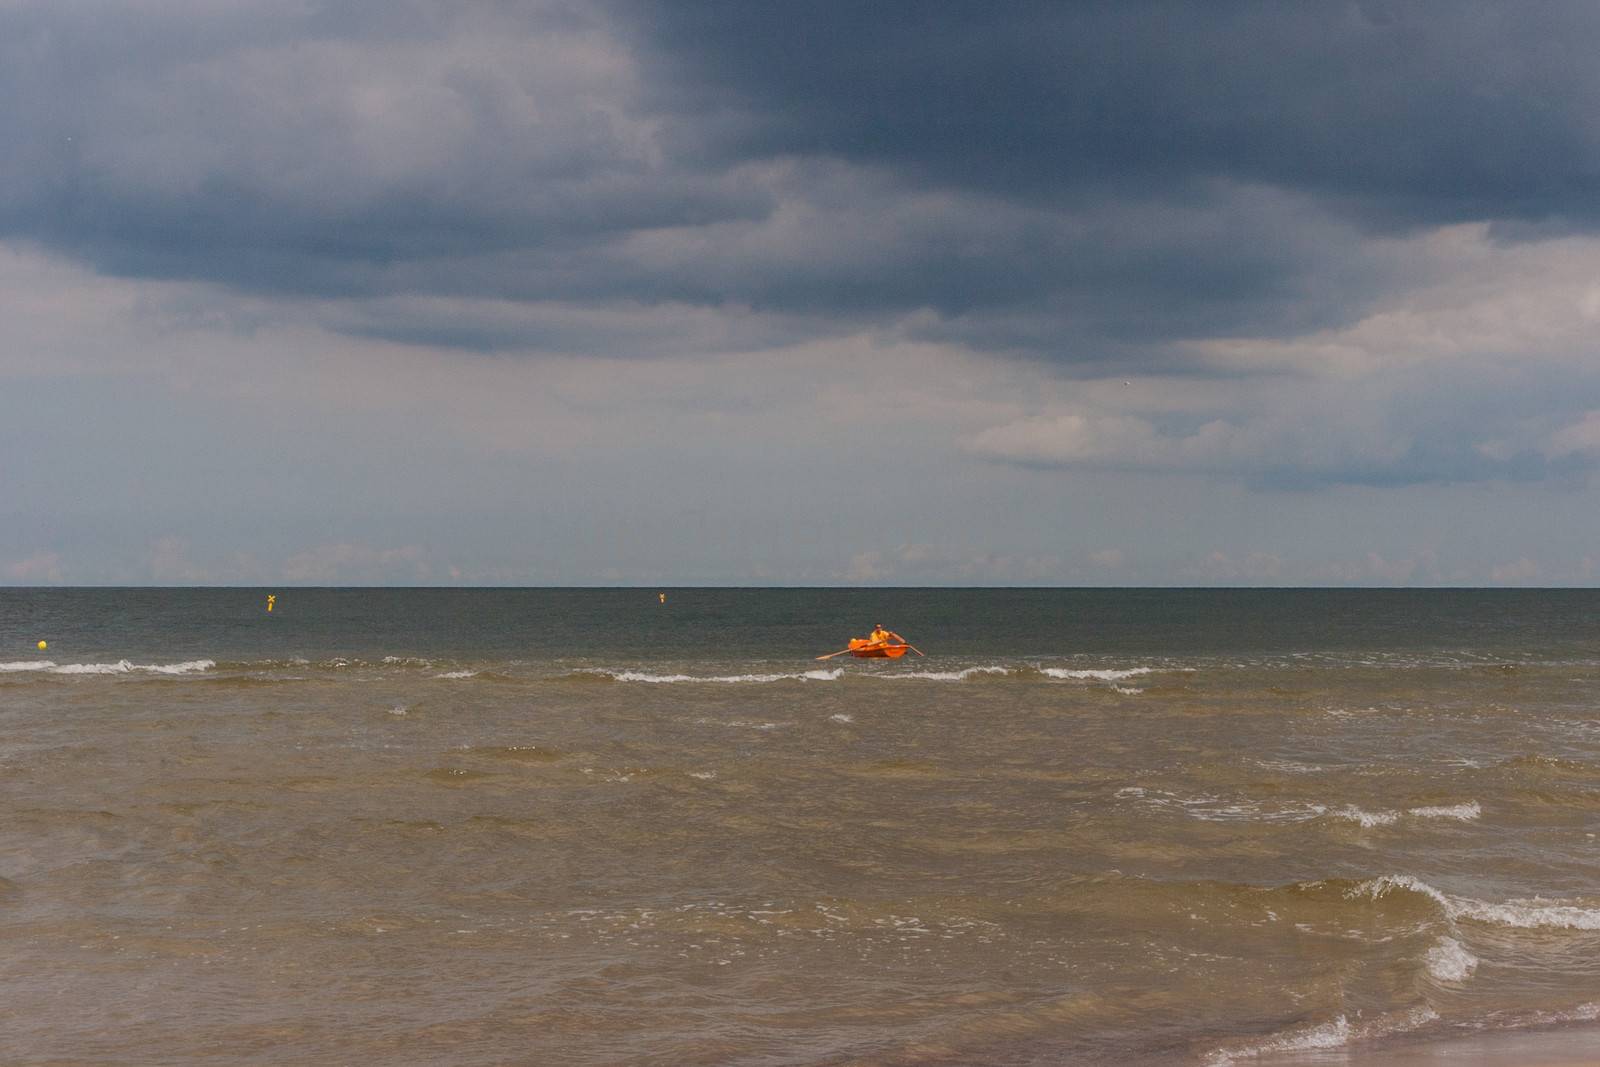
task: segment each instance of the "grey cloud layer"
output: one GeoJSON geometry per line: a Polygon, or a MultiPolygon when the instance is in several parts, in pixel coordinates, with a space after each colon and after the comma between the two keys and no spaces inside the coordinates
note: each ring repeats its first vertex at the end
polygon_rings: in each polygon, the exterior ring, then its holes
{"type": "MultiPolygon", "coordinates": [[[[1348,327],[1421,278],[1385,244],[1448,223],[1486,222],[1496,243],[1591,233],[1600,222],[1600,9],[1591,4],[1387,3],[707,3],[215,4],[160,0],[118,7],[23,0],[0,6],[0,238],[26,239],[115,275],[206,281],[232,289],[245,328],[252,299],[338,332],[443,348],[623,357],[748,350],[871,331],[1054,363],[1076,374],[1254,374],[1195,356],[1194,342],[1233,337],[1284,339],[1348,327]]],[[[1262,486],[1559,477],[1589,465],[1592,451],[1537,444],[1600,407],[1593,381],[1558,369],[1514,385],[1510,409],[1484,358],[1446,395],[1398,378],[1337,394],[1358,430],[1295,416],[1040,412],[976,438],[977,453],[1013,462],[1241,473],[1262,486]]]]}
{"type": "Polygon", "coordinates": [[[1600,15],[1590,5],[967,4],[721,3],[571,8],[554,4],[318,5],[150,3],[124,9],[22,2],[0,10],[0,72],[8,102],[1,225],[117,272],[221,280],[243,288],[338,296],[409,293],[536,300],[740,303],[833,319],[934,309],[970,345],[1050,347],[1004,323],[1044,316],[1056,327],[1139,337],[1295,327],[1336,317],[1361,296],[1348,239],[1318,253],[1295,234],[1321,213],[1387,227],[1470,219],[1596,221],[1600,136],[1594,124],[1600,15]],[[1285,193],[1254,222],[1255,188],[1285,193]]]}
{"type": "Polygon", "coordinates": [[[1155,3],[1111,4],[911,2],[786,4],[782,13],[732,0],[650,5],[657,56],[675,63],[685,106],[707,116],[730,110],[744,122],[707,122],[711,140],[730,157],[796,152],[902,164],[934,180],[1057,204],[1070,204],[1087,189],[1154,189],[1179,194],[1187,182],[1218,177],[1304,190],[1350,201],[1351,209],[1374,224],[1568,216],[1594,222],[1600,139],[1590,119],[1600,82],[1592,57],[1600,11],[1585,3],[1155,3]]]}

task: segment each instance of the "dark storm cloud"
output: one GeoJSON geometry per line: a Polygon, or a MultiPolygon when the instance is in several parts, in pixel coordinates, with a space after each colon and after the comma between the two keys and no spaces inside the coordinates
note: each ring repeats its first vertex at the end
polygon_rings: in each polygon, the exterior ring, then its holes
{"type": "Polygon", "coordinates": [[[772,6],[709,0],[647,6],[653,53],[679,87],[678,106],[707,120],[695,129],[730,159],[755,154],[820,154],[907,167],[928,179],[1070,207],[1086,189],[1161,190],[1178,197],[1197,178],[1262,183],[1333,197],[1370,222],[1397,225],[1486,218],[1600,217],[1600,143],[1590,120],[1600,96],[1600,69],[1591,61],[1600,32],[1600,9],[1588,3],[1109,3],[815,2],[772,6]]]}
{"type": "Polygon", "coordinates": [[[214,280],[243,291],[336,301],[427,298],[379,323],[358,311],[330,316],[338,329],[469,348],[649,349],[576,324],[539,322],[540,304],[729,307],[774,317],[772,330],[728,336],[791,339],[906,320],[913,335],[1060,360],[1171,364],[1167,340],[1218,335],[1285,335],[1349,320],[1389,281],[1361,236],[1475,218],[1547,233],[1600,221],[1600,142],[1595,123],[1600,10],[1585,4],[1003,4],[937,3],[385,4],[149,3],[126,8],[35,2],[0,9],[0,139],[0,235],[27,238],[119,275],[214,280]],[[479,301],[526,302],[528,314],[475,318],[479,301]]]}

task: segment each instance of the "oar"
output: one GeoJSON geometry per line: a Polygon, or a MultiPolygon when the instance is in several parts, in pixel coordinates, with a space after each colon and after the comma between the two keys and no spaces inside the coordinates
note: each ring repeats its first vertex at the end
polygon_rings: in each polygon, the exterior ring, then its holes
{"type": "Polygon", "coordinates": [[[821,656],[815,657],[816,660],[821,661],[830,659],[839,655],[858,650],[857,649],[847,648],[837,652],[821,656]]]}
{"type": "Polygon", "coordinates": [[[925,654],[921,652],[921,650],[910,644],[906,643],[908,648],[913,651],[920,656],[924,656],[925,654]]]}

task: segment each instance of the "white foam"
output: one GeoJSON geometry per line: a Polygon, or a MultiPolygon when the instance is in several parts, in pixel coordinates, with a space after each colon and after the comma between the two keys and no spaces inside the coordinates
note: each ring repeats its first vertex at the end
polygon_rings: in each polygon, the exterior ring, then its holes
{"type": "Polygon", "coordinates": [[[1207,1067],[1230,1067],[1241,1059],[1253,1059],[1281,1053],[1312,1052],[1343,1048],[1356,1040],[1366,1040],[1416,1029],[1440,1018],[1431,1007],[1424,1005],[1401,1012],[1386,1014],[1362,1025],[1353,1024],[1342,1014],[1325,1023],[1287,1030],[1251,1044],[1220,1049],[1212,1053],[1206,1060],[1207,1067]]]}
{"type": "Polygon", "coordinates": [[[1041,672],[1047,676],[1060,679],[1086,679],[1112,682],[1121,681],[1125,679],[1155,672],[1155,668],[1143,667],[1122,669],[1087,669],[1043,668],[1041,672]]]}
{"type": "Polygon", "coordinates": [[[463,679],[476,676],[479,672],[474,670],[460,670],[441,673],[434,676],[437,679],[463,679]]]}
{"type": "Polygon", "coordinates": [[[940,681],[962,681],[974,676],[983,675],[1004,675],[1010,673],[1008,668],[1000,666],[979,666],[956,671],[915,671],[882,676],[888,679],[914,679],[940,681]]]}
{"type": "Polygon", "coordinates": [[[1593,1022],[1600,1021],[1600,1002],[1588,1002],[1566,1010],[1552,1011],[1541,1011],[1533,1013],[1529,1021],[1529,1025],[1536,1026],[1559,1024],[1593,1022]]]}
{"type": "Polygon", "coordinates": [[[128,673],[133,670],[133,666],[129,660],[122,660],[115,663],[66,664],[53,669],[50,673],[65,674],[111,674],[128,673]]]}
{"type": "Polygon", "coordinates": [[[855,721],[851,715],[843,713],[838,713],[830,716],[830,721],[842,723],[851,723],[855,721]]]}
{"type": "Polygon", "coordinates": [[[1185,796],[1162,790],[1150,790],[1136,786],[1119,789],[1116,797],[1138,799],[1153,807],[1177,810],[1192,819],[1215,822],[1254,821],[1273,823],[1295,823],[1308,821],[1327,814],[1328,809],[1322,805],[1304,803],[1268,804],[1248,799],[1230,799],[1207,794],[1185,796]]]}
{"type": "Polygon", "coordinates": [[[583,672],[606,675],[620,682],[646,683],[651,684],[698,683],[734,684],[743,683],[769,683],[789,680],[808,681],[834,681],[844,674],[842,667],[830,670],[815,670],[797,673],[749,674],[718,676],[699,676],[680,674],[665,675],[636,671],[614,671],[601,669],[583,672]]]}
{"type": "Polygon", "coordinates": [[[1119,789],[1115,795],[1122,799],[1138,799],[1153,807],[1179,810],[1191,818],[1204,821],[1255,821],[1271,823],[1296,823],[1322,818],[1346,820],[1368,829],[1394,825],[1404,817],[1454,819],[1464,821],[1479,818],[1482,809],[1476,800],[1452,806],[1411,808],[1405,811],[1386,809],[1370,811],[1348,804],[1336,807],[1307,801],[1263,801],[1240,797],[1228,798],[1206,794],[1187,796],[1163,790],[1150,790],[1135,786],[1119,789]]]}
{"type": "Polygon", "coordinates": [[[1540,897],[1511,899],[1502,904],[1449,895],[1414,877],[1405,875],[1386,875],[1359,884],[1348,891],[1347,896],[1368,896],[1375,900],[1393,891],[1415,892],[1431,899],[1453,920],[1466,920],[1504,927],[1524,929],[1550,928],[1555,929],[1600,930],[1600,909],[1566,901],[1551,901],[1540,897]]]}
{"type": "Polygon", "coordinates": [[[64,675],[101,675],[124,674],[136,672],[175,675],[201,672],[214,668],[215,662],[209,659],[188,661],[171,664],[136,664],[124,659],[113,663],[73,663],[60,665],[50,662],[0,664],[0,670],[32,670],[64,675]]]}
{"type": "Polygon", "coordinates": [[[1266,769],[1291,774],[1302,774],[1319,772],[1323,770],[1323,766],[1285,759],[1270,759],[1266,760],[1253,760],[1255,764],[1266,769]]]}
{"type": "Polygon", "coordinates": [[[202,659],[166,665],[134,665],[133,670],[173,675],[203,672],[216,666],[215,662],[208,659],[202,659]]]}
{"type": "Polygon", "coordinates": [[[1398,821],[1400,817],[1400,812],[1389,810],[1369,812],[1352,805],[1346,805],[1332,812],[1332,816],[1356,822],[1364,828],[1371,828],[1390,825],[1398,821]]]}
{"type": "Polygon", "coordinates": [[[13,662],[0,663],[0,673],[45,671],[50,670],[58,666],[52,661],[17,661],[13,662]]]}
{"type": "Polygon", "coordinates": [[[1425,818],[1439,818],[1466,821],[1478,819],[1482,813],[1481,805],[1475,800],[1452,806],[1429,806],[1410,808],[1407,813],[1413,816],[1425,818]]]}
{"type": "Polygon", "coordinates": [[[1349,1042],[1353,1031],[1347,1017],[1341,1014],[1332,1021],[1314,1026],[1285,1032],[1255,1044],[1219,1050],[1207,1058],[1208,1067],[1229,1067],[1241,1058],[1256,1058],[1274,1053],[1333,1049],[1342,1047],[1349,1042]]]}
{"type": "Polygon", "coordinates": [[[1456,940],[1447,936],[1440,938],[1439,942],[1428,951],[1425,958],[1427,970],[1438,981],[1456,983],[1464,982],[1472,976],[1480,961],[1456,940]]]}

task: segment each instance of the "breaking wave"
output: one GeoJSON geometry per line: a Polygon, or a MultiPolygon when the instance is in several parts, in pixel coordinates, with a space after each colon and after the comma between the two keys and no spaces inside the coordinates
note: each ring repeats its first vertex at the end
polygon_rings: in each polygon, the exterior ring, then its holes
{"type": "Polygon", "coordinates": [[[1156,668],[1146,667],[1136,667],[1121,669],[1088,669],[1042,668],[1040,672],[1049,677],[1060,679],[1095,680],[1110,682],[1122,681],[1132,677],[1155,673],[1156,668]]]}
{"type": "Polygon", "coordinates": [[[943,681],[963,681],[976,676],[993,675],[1008,675],[1014,673],[1011,669],[1001,666],[977,666],[955,671],[915,671],[885,675],[886,679],[905,679],[943,681]]]}
{"type": "Polygon", "coordinates": [[[107,675],[136,673],[145,673],[167,675],[178,675],[208,671],[216,666],[215,661],[208,659],[188,661],[171,664],[136,664],[125,659],[112,663],[80,663],[58,664],[52,661],[28,661],[0,663],[0,673],[21,672],[35,672],[65,675],[107,675]]]}
{"type": "Polygon", "coordinates": [[[1142,667],[1121,669],[1085,670],[1017,665],[982,664],[951,670],[906,669],[875,667],[861,669],[834,668],[804,671],[703,675],[603,668],[585,668],[571,672],[567,677],[596,677],[623,682],[652,683],[692,683],[755,684],[788,681],[831,681],[847,678],[871,681],[967,682],[984,679],[1029,679],[1086,680],[1108,682],[1119,692],[1134,694],[1142,691],[1114,684],[1127,678],[1156,672],[1160,668],[1142,667]]]}
{"type": "Polygon", "coordinates": [[[576,670],[572,675],[608,678],[617,682],[659,684],[696,683],[707,684],[768,683],[786,681],[835,681],[844,675],[843,668],[785,673],[774,673],[704,676],[681,674],[658,674],[641,671],[600,669],[576,670]]]}
{"type": "Polygon", "coordinates": [[[1297,1027],[1274,1034],[1258,1041],[1219,1049],[1210,1054],[1205,1061],[1208,1067],[1230,1067],[1242,1060],[1251,1060],[1283,1053],[1310,1052],[1343,1048],[1355,1041],[1367,1041],[1415,1030],[1439,1019],[1437,1012],[1425,1005],[1403,1011],[1390,1013],[1364,1023],[1354,1023],[1343,1013],[1324,1023],[1297,1027]]]}
{"type": "Polygon", "coordinates": [[[1138,801],[1149,807],[1178,811],[1194,819],[1213,822],[1250,821],[1269,823],[1293,823],[1324,819],[1354,822],[1365,830],[1394,825],[1404,818],[1468,821],[1479,818],[1483,810],[1476,800],[1448,806],[1427,806],[1369,811],[1350,804],[1334,805],[1305,801],[1270,801],[1241,797],[1227,797],[1208,794],[1184,795],[1164,790],[1129,785],[1118,790],[1115,795],[1118,799],[1138,801]]]}
{"type": "Polygon", "coordinates": [[[1425,957],[1426,968],[1431,976],[1440,982],[1459,983],[1471,978],[1479,963],[1479,959],[1461,945],[1456,939],[1444,936],[1429,950],[1425,957]]]}
{"type": "Polygon", "coordinates": [[[1413,876],[1403,875],[1386,875],[1360,883],[1347,891],[1346,896],[1354,900],[1363,896],[1377,901],[1390,894],[1400,892],[1417,894],[1431,901],[1443,911],[1447,918],[1518,929],[1547,929],[1600,930],[1600,908],[1570,901],[1549,900],[1539,897],[1511,899],[1500,904],[1447,894],[1413,876]]]}

